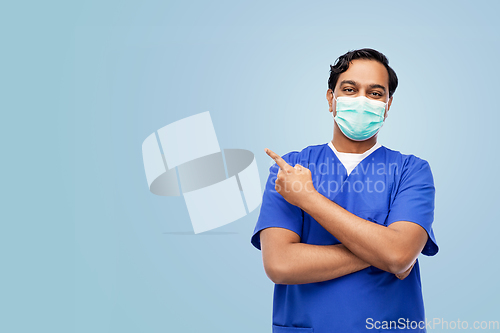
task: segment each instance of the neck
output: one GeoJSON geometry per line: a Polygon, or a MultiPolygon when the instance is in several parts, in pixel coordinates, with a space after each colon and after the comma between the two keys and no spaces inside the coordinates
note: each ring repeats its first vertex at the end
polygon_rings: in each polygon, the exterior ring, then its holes
{"type": "Polygon", "coordinates": [[[371,138],[367,140],[363,141],[354,141],[346,137],[341,131],[335,122],[333,140],[331,141],[333,145],[338,152],[347,153],[355,153],[359,154],[363,153],[367,151],[374,146],[377,142],[377,134],[371,138]]]}

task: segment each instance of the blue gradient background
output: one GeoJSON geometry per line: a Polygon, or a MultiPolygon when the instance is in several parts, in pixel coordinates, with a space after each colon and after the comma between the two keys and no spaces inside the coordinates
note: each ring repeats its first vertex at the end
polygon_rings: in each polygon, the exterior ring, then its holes
{"type": "Polygon", "coordinates": [[[434,230],[441,250],[435,257],[420,256],[427,319],[500,321],[498,190],[498,150],[500,47],[498,1],[398,1],[314,2],[298,1],[266,2],[87,1],[78,3],[49,1],[3,5],[0,14],[1,38],[2,177],[2,228],[0,246],[2,257],[0,332],[271,332],[273,285],[264,272],[260,253],[249,242],[261,206],[238,221],[201,235],[193,235],[183,197],[165,198],[149,193],[141,158],[141,143],[150,133],[174,121],[209,110],[222,148],[241,148],[255,152],[263,190],[271,160],[264,152],[265,146],[280,154],[332,140],[333,123],[325,96],[330,66],[339,55],[355,48],[372,47],[387,55],[400,80],[387,121],[378,138],[387,147],[420,156],[430,162],[437,190],[434,230]]]}

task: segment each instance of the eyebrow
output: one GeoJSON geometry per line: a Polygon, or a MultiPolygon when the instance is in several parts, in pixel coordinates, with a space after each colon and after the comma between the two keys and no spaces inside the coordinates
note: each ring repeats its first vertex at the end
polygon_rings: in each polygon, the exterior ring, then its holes
{"type": "MultiPolygon", "coordinates": [[[[385,94],[386,91],[386,88],[383,86],[379,84],[371,84],[367,87],[372,88],[379,88],[383,90],[385,94]]],[[[342,82],[341,80],[340,86],[344,85],[345,84],[350,84],[355,86],[358,84],[354,81],[350,80],[343,80],[342,82]]]]}

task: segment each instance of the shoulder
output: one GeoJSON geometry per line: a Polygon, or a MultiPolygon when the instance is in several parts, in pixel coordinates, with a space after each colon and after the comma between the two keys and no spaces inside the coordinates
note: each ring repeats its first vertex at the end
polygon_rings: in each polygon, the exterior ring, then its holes
{"type": "Polygon", "coordinates": [[[428,173],[432,178],[432,174],[429,162],[426,160],[413,154],[405,154],[395,150],[390,149],[384,146],[382,146],[386,153],[386,156],[388,163],[392,163],[396,166],[397,170],[397,174],[401,175],[402,178],[408,177],[410,175],[418,173],[428,173]]]}
{"type": "Polygon", "coordinates": [[[405,154],[395,150],[382,146],[382,147],[386,152],[387,156],[389,160],[396,161],[400,162],[403,167],[416,166],[422,166],[429,165],[428,161],[424,159],[413,154],[405,154]]]}

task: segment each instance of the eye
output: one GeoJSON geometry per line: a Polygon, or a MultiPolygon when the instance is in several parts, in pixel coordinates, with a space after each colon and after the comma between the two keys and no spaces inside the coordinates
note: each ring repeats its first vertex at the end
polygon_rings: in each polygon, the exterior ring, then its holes
{"type": "Polygon", "coordinates": [[[376,96],[380,97],[383,95],[377,92],[373,92],[372,94],[374,94],[376,96]]]}
{"type": "Polygon", "coordinates": [[[343,91],[353,92],[355,91],[351,88],[344,88],[343,91]]]}

